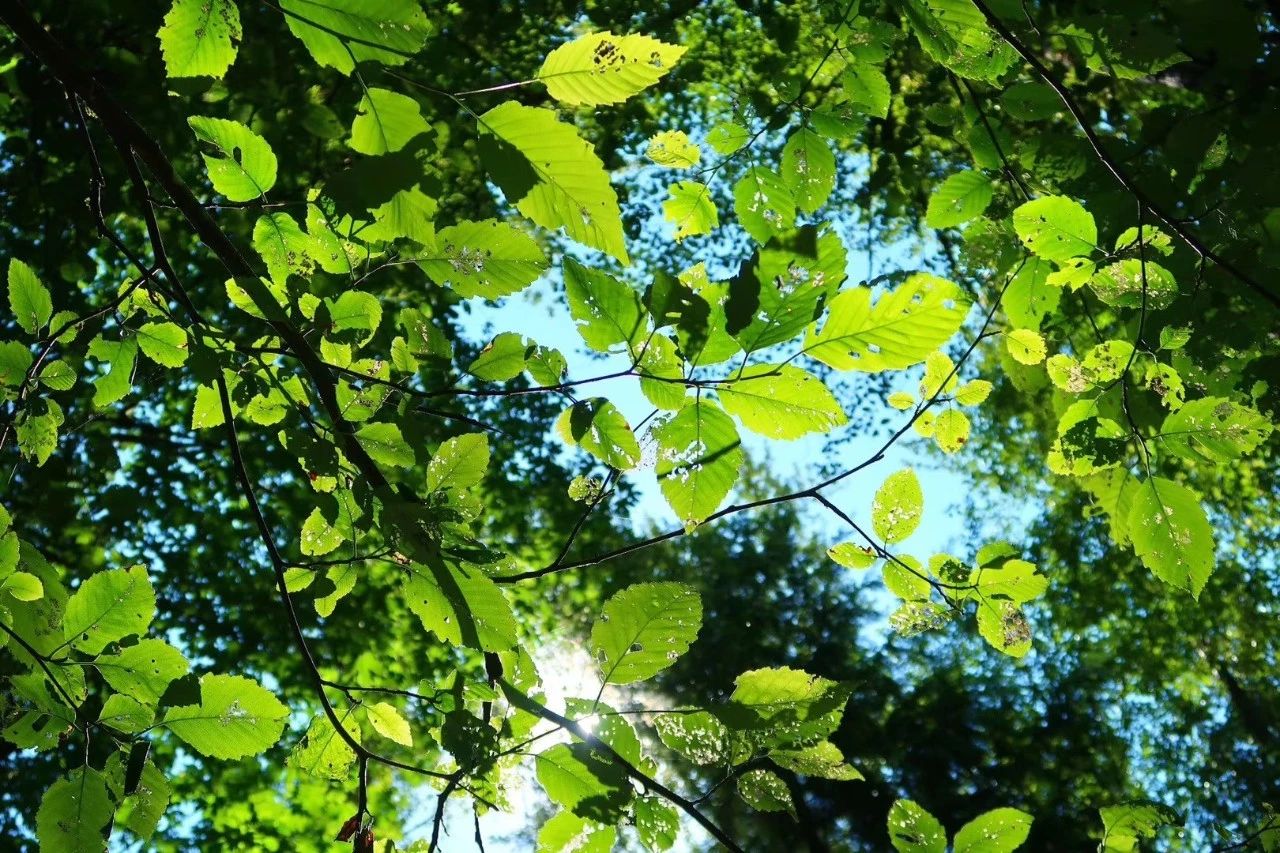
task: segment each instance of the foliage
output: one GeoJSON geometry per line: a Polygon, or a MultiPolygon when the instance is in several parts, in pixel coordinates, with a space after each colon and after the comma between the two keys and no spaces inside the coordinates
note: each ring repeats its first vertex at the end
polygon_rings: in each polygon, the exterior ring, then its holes
{"type": "Polygon", "coordinates": [[[1192,829],[1221,831],[1228,850],[1276,843],[1265,787],[1276,732],[1275,631],[1259,631],[1278,603],[1275,475],[1277,187],[1274,176],[1275,9],[1088,5],[951,0],[564,4],[175,0],[165,9],[82,0],[0,8],[0,163],[8,310],[0,327],[0,448],[10,472],[0,515],[0,735],[17,758],[2,805],[13,836],[42,850],[92,850],[133,842],[158,849],[319,849],[332,836],[360,851],[438,846],[451,800],[481,814],[515,811],[523,765],[555,810],[537,830],[537,849],[667,848],[693,837],[734,849],[783,849],[795,824],[812,850],[868,845],[923,852],[952,850],[1133,849],[1183,817],[1141,789],[1162,778],[1201,792],[1178,761],[1121,774],[1133,744],[1113,731],[1036,732],[1034,692],[1060,686],[1080,719],[1148,690],[1162,721],[1205,720],[1184,708],[1210,693],[1226,704],[1217,751],[1254,764],[1192,829]],[[955,557],[930,540],[926,512],[945,500],[921,464],[875,473],[914,433],[973,484],[971,510],[1017,488],[1036,497],[1029,526],[1008,511],[980,520],[955,557]],[[507,309],[479,347],[473,315],[551,289],[582,340],[534,340],[535,319],[507,309]],[[548,650],[575,641],[590,651],[596,696],[560,696],[548,650]],[[799,486],[783,486],[758,464],[771,447],[822,448],[799,486]],[[643,488],[663,497],[675,526],[638,537],[625,520],[643,488]],[[1079,792],[1036,760],[1041,751],[1096,757],[1079,792]],[[899,241],[925,247],[922,262],[875,276],[875,247],[899,241]],[[911,728],[945,711],[974,724],[972,741],[911,728]],[[422,788],[437,802],[426,838],[404,838],[422,788]],[[886,658],[863,653],[863,632],[888,633],[886,658]],[[579,352],[621,368],[581,374],[579,352]],[[991,692],[973,701],[966,675],[991,692]]]}

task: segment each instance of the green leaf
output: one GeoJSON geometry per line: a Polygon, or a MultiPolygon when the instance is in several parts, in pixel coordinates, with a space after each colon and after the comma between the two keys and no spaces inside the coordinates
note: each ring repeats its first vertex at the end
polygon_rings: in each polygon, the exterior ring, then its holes
{"type": "Polygon", "coordinates": [[[467,372],[484,381],[507,381],[523,373],[526,366],[526,355],[530,349],[530,344],[519,334],[507,332],[497,335],[490,343],[486,345],[468,367],[467,372]]]}
{"type": "Polygon", "coordinates": [[[242,33],[238,7],[234,0],[175,0],[157,34],[169,78],[200,77],[222,78],[235,60],[242,33]]]}
{"type": "Polygon", "coordinates": [[[560,351],[553,348],[534,346],[527,358],[525,368],[534,382],[544,386],[554,386],[560,384],[564,380],[568,367],[566,359],[560,351]]]}
{"type": "Polygon", "coordinates": [[[1062,261],[1089,254],[1097,248],[1098,236],[1094,218],[1077,202],[1064,196],[1046,196],[1022,204],[1012,213],[1015,232],[1029,250],[1038,256],[1051,261],[1062,261]]]}
{"type": "Polygon", "coordinates": [[[932,588],[918,560],[908,555],[902,555],[886,560],[882,570],[882,576],[885,586],[891,593],[907,602],[924,602],[930,598],[932,588]]]}
{"type": "Polygon", "coordinates": [[[963,171],[949,177],[935,189],[929,200],[926,215],[926,224],[933,228],[951,228],[982,214],[992,201],[994,190],[990,179],[977,171],[963,171]]]}
{"type": "Polygon", "coordinates": [[[968,312],[968,304],[962,297],[959,287],[952,282],[926,273],[917,273],[872,305],[870,288],[861,286],[840,292],[829,304],[827,318],[820,332],[816,324],[805,334],[804,352],[836,370],[856,370],[872,372],[901,369],[921,362],[956,333],[968,312]]]}
{"type": "Polygon", "coordinates": [[[1150,260],[1143,264],[1140,259],[1129,258],[1108,265],[1098,270],[1089,281],[1090,288],[1101,301],[1114,307],[1140,308],[1144,302],[1148,310],[1162,310],[1172,304],[1179,294],[1177,283],[1173,275],[1164,267],[1150,260]]]}
{"type": "Polygon", "coordinates": [[[673,168],[692,168],[700,163],[701,151],[697,144],[693,143],[683,131],[670,130],[661,132],[651,137],[645,153],[648,158],[658,165],[673,168]]]}
{"type": "Polygon", "coordinates": [[[280,739],[289,712],[288,708],[255,681],[239,676],[207,674],[200,678],[200,705],[171,707],[164,716],[162,724],[200,754],[220,759],[233,760],[262,753],[280,739]]]}
{"type": "Polygon", "coordinates": [[[678,244],[686,237],[708,234],[719,225],[718,212],[707,185],[694,181],[680,181],[671,184],[668,189],[668,197],[662,206],[666,220],[675,225],[674,238],[678,244]]]}
{"type": "Polygon", "coordinates": [[[427,471],[427,489],[433,491],[448,489],[462,490],[481,483],[490,463],[490,450],[487,436],[483,434],[468,434],[449,438],[443,443],[429,463],[427,471]]]}
{"type": "Polygon", "coordinates": [[[354,523],[360,512],[350,492],[345,490],[336,490],[332,497],[320,497],[320,505],[312,509],[302,526],[300,536],[300,549],[305,556],[322,556],[331,552],[347,541],[353,540],[356,534],[354,523]]]}
{"type": "Polygon", "coordinates": [[[702,612],[700,597],[694,588],[679,583],[639,583],[628,587],[609,598],[592,628],[591,645],[606,684],[627,684],[647,679],[671,665],[696,638],[701,626],[702,612]]]}
{"type": "MultiPolygon", "coordinates": [[[[320,779],[339,781],[349,778],[357,757],[355,751],[325,714],[320,714],[313,720],[306,733],[293,750],[288,759],[288,765],[306,775],[320,779]]],[[[361,742],[360,731],[353,725],[347,725],[346,720],[341,720],[345,732],[357,743],[361,742]]]]}
{"type": "Polygon", "coordinates": [[[335,299],[324,299],[324,304],[328,309],[332,330],[336,332],[349,331],[368,332],[359,337],[360,344],[366,343],[376,332],[382,321],[382,309],[378,298],[369,293],[355,290],[347,290],[335,299]]]}
{"type": "Polygon", "coordinates": [[[41,384],[52,390],[59,391],[66,391],[74,387],[77,377],[75,371],[64,361],[46,361],[38,377],[41,384]]]}
{"type": "Polygon", "coordinates": [[[366,706],[369,722],[379,734],[405,747],[413,747],[412,733],[408,722],[400,712],[393,706],[385,702],[379,702],[366,706]]]}
{"type": "Polygon", "coordinates": [[[569,811],[563,811],[547,820],[540,829],[537,838],[537,853],[611,853],[616,841],[617,829],[611,825],[601,824],[579,816],[569,811]]]}
{"type": "Polygon", "coordinates": [[[888,476],[876,492],[872,507],[872,522],[875,533],[887,543],[896,543],[909,537],[919,525],[923,511],[923,496],[919,481],[913,469],[905,468],[888,476]]]}
{"type": "Polygon", "coordinates": [[[15,432],[19,447],[24,457],[35,462],[37,466],[43,466],[48,460],[57,446],[59,430],[65,419],[62,409],[51,399],[46,398],[20,412],[16,421],[15,432]]]}
{"type": "Polygon", "coordinates": [[[728,759],[730,747],[730,731],[710,712],[698,710],[679,713],[660,714],[656,719],[654,725],[660,739],[668,747],[696,764],[705,766],[725,763],[728,759]]]}
{"type": "MultiPolygon", "coordinates": [[[[15,387],[21,385],[34,360],[29,348],[20,343],[13,341],[0,342],[0,386],[8,386],[15,387]]],[[[91,343],[90,354],[93,355],[91,343]]]]}
{"type": "Polygon", "coordinates": [[[585,342],[593,349],[606,353],[614,345],[624,343],[631,347],[643,342],[648,330],[647,319],[638,293],[626,284],[601,271],[585,267],[567,256],[564,261],[564,280],[570,311],[585,342]]]}
{"type": "Polygon", "coordinates": [[[115,690],[148,704],[158,703],[171,682],[185,675],[189,669],[189,665],[182,653],[164,641],[157,639],[144,639],[133,645],[125,648],[115,655],[100,655],[97,659],[95,666],[106,682],[115,690]]]}
{"type": "Polygon", "coordinates": [[[972,380],[960,386],[954,393],[955,402],[964,406],[974,406],[979,405],[987,399],[993,388],[992,382],[984,380],[972,380]]]}
{"type": "Polygon", "coordinates": [[[84,581],[67,602],[63,624],[63,636],[72,647],[89,654],[98,654],[109,644],[132,634],[144,634],[155,613],[156,598],[145,570],[141,565],[130,568],[97,572],[84,581]]]}
{"type": "Polygon", "coordinates": [[[995,83],[1018,59],[1018,54],[988,24],[981,11],[968,0],[912,0],[903,7],[906,17],[928,56],[962,77],[995,83]]]}
{"type": "Polygon", "coordinates": [[[1158,829],[1164,826],[1182,826],[1182,819],[1176,811],[1157,802],[1141,800],[1127,802],[1098,809],[1105,829],[1100,850],[1121,853],[1131,853],[1136,850],[1138,839],[1154,837],[1158,829]]]}
{"type": "Polygon", "coordinates": [[[382,88],[371,87],[366,89],[358,107],[358,113],[353,122],[348,144],[355,151],[369,155],[378,155],[399,151],[412,139],[422,133],[430,132],[430,127],[422,116],[418,102],[408,96],[382,88]]]}
{"type": "Polygon", "coordinates": [[[934,422],[934,437],[940,449],[945,453],[949,454],[958,452],[968,441],[971,430],[970,420],[964,413],[956,409],[948,408],[938,414],[934,422]]]}
{"type": "Polygon", "coordinates": [[[181,327],[169,322],[154,322],[143,325],[137,332],[137,340],[142,353],[161,366],[172,368],[180,367],[185,363],[189,355],[187,334],[181,327]]]}
{"type": "Polygon", "coordinates": [[[634,727],[628,719],[603,702],[572,698],[565,698],[565,712],[568,717],[585,722],[592,727],[592,734],[610,747],[624,759],[636,766],[653,766],[651,761],[645,757],[639,736],[634,727]]]}
{"type": "Polygon", "coordinates": [[[1006,349],[1015,361],[1025,365],[1033,365],[1038,364],[1044,360],[1047,351],[1045,341],[1039,333],[1029,329],[1014,329],[1005,333],[1005,341],[1006,349]]]}
{"type": "MultiPolygon", "coordinates": [[[[390,242],[403,238],[407,238],[417,244],[424,245],[431,243],[434,238],[434,219],[439,202],[414,185],[406,189],[400,189],[384,202],[368,210],[369,223],[360,229],[359,236],[367,242],[390,242]]],[[[398,154],[384,155],[390,157],[405,155],[413,157],[407,149],[398,154]]],[[[364,163],[378,163],[378,160],[368,159],[364,163]]],[[[372,178],[376,181],[376,170],[372,178]]]]}
{"type": "Polygon", "coordinates": [[[965,824],[954,836],[954,853],[1010,853],[1020,847],[1027,840],[1033,820],[1030,814],[1012,808],[997,808],[984,813],[965,824]]]}
{"type": "Polygon", "coordinates": [[[253,246],[266,264],[269,276],[274,283],[284,284],[290,274],[310,275],[316,263],[316,258],[322,256],[323,251],[315,239],[303,231],[293,217],[286,213],[277,212],[259,216],[253,231],[253,246]]]}
{"type": "Polygon", "coordinates": [[[338,602],[350,595],[352,589],[356,589],[357,572],[356,565],[351,562],[344,562],[336,566],[332,566],[325,574],[326,587],[330,592],[324,596],[316,596],[316,613],[323,619],[333,616],[333,612],[338,606],[338,602]]]}
{"type": "Polygon", "coordinates": [[[547,261],[540,247],[525,231],[513,225],[490,219],[479,222],[464,221],[441,229],[433,242],[417,258],[419,265],[438,284],[451,286],[461,296],[494,299],[520,291],[537,279],[547,268],[547,261]]]}
{"type": "MultiPolygon", "coordinates": [[[[633,806],[633,813],[636,833],[649,851],[664,851],[670,849],[679,837],[679,817],[674,808],[669,805],[658,796],[637,798],[633,806]]],[[[600,853],[609,853],[606,849],[600,853]]]]}
{"type": "Polygon", "coordinates": [[[826,551],[829,557],[842,566],[853,569],[865,569],[870,567],[879,557],[876,551],[868,546],[858,545],[851,542],[844,542],[831,547],[826,551]]]}
{"type": "Polygon", "coordinates": [[[109,727],[133,734],[141,733],[153,723],[155,715],[155,709],[139,702],[134,698],[120,694],[113,694],[105,700],[99,715],[99,721],[109,727]]]}
{"type": "Polygon", "coordinates": [[[699,399],[690,401],[674,416],[654,428],[652,434],[659,445],[655,472],[662,491],[672,509],[681,520],[688,524],[699,524],[717,509],[737,481],[744,457],[738,433],[731,419],[714,403],[699,399]]]}
{"type": "Polygon", "coordinates": [[[670,70],[685,52],[685,47],[666,44],[654,38],[637,34],[617,36],[608,31],[581,36],[556,48],[546,58],[534,78],[545,84],[551,97],[567,105],[599,105],[619,103],[655,83],[670,70]]]}
{"type": "Polygon", "coordinates": [[[517,639],[517,627],[509,604],[501,589],[486,575],[476,567],[439,564],[429,565],[414,564],[410,567],[411,575],[404,588],[409,608],[418,616],[424,628],[449,643],[485,651],[503,651],[513,647],[517,639]]]}
{"type": "Polygon", "coordinates": [[[1048,585],[1048,578],[1038,573],[1034,564],[1018,559],[1009,559],[999,567],[983,565],[971,576],[972,588],[960,592],[961,596],[980,601],[992,599],[1007,599],[1017,603],[1025,603],[1043,595],[1048,585]]]}
{"type": "Polygon", "coordinates": [[[745,427],[761,435],[777,439],[791,440],[811,432],[825,433],[847,422],[846,414],[828,388],[816,377],[804,370],[790,365],[771,365],[763,364],[749,367],[739,372],[734,381],[717,387],[717,392],[726,411],[740,419],[745,427]]]}
{"type": "Polygon", "coordinates": [[[1194,599],[1198,597],[1215,565],[1215,546],[1213,529],[1197,496],[1191,489],[1168,479],[1153,477],[1145,482],[1134,497],[1129,519],[1129,533],[1137,554],[1147,568],[1161,580],[1177,588],[1190,591],[1194,599]]]}
{"type": "Polygon", "coordinates": [[[945,853],[947,848],[945,831],[936,818],[912,800],[897,800],[891,808],[888,817],[888,826],[891,843],[898,853],[945,853]]]}
{"type": "Polygon", "coordinates": [[[814,744],[830,736],[839,726],[850,692],[850,686],[794,669],[782,667],[744,672],[736,679],[735,688],[727,705],[717,709],[717,716],[729,728],[746,734],[760,745],[770,748],[795,749],[814,744]]]}
{"type": "Polygon", "coordinates": [[[356,433],[356,437],[360,444],[374,461],[380,464],[402,468],[412,467],[415,462],[414,452],[404,439],[398,426],[387,422],[375,422],[363,425],[356,433]]]}
{"type": "Polygon", "coordinates": [[[779,174],[763,166],[753,166],[735,183],[733,191],[735,212],[741,225],[756,242],[762,245],[768,243],[770,239],[791,229],[795,225],[796,211],[796,202],[790,189],[779,174]]]}
{"type": "Polygon", "coordinates": [[[535,756],[535,770],[537,778],[551,801],[572,811],[580,816],[608,822],[616,821],[631,800],[633,793],[627,776],[622,767],[591,749],[586,743],[559,744],[535,756]]]}
{"type": "Polygon", "coordinates": [[[721,122],[714,126],[707,135],[707,142],[718,154],[729,155],[739,150],[751,140],[752,134],[745,128],[735,122],[721,122]]]}
{"type": "Polygon", "coordinates": [[[1016,327],[1038,330],[1044,319],[1058,307],[1063,292],[1061,287],[1050,283],[1052,263],[1035,257],[1027,259],[1010,281],[1005,290],[1001,305],[1011,324],[1016,327]]]}
{"type": "Polygon", "coordinates": [[[291,32],[302,41],[317,63],[349,75],[358,63],[375,62],[391,66],[403,64],[420,50],[433,29],[416,0],[280,0],[279,4],[291,32]]]}
{"type": "Polygon", "coordinates": [[[511,204],[537,225],[553,230],[563,227],[570,239],[605,252],[626,264],[628,260],[618,200],[602,162],[571,125],[560,122],[553,111],[507,102],[485,113],[479,120],[483,141],[491,138],[503,143],[481,148],[482,161],[511,204]]]}
{"type": "Polygon", "coordinates": [[[729,296],[724,309],[734,320],[727,326],[747,354],[778,344],[789,343],[817,317],[824,300],[832,296],[844,277],[847,259],[843,244],[835,233],[828,230],[813,240],[817,229],[806,226],[776,238],[759,252],[754,263],[743,264],[729,286],[729,296]],[[749,323],[739,331],[741,317],[751,314],[749,323]]]}
{"type": "Polygon", "coordinates": [[[762,769],[750,771],[740,776],[736,784],[738,793],[749,806],[757,811],[767,812],[786,811],[795,816],[795,810],[790,790],[783,779],[771,771],[762,769]]]}
{"type": "Polygon", "coordinates": [[[27,572],[18,571],[11,574],[0,583],[0,593],[8,594],[18,601],[27,602],[36,601],[43,597],[44,591],[43,585],[39,578],[27,572]]]}
{"type": "Polygon", "coordinates": [[[859,771],[847,764],[841,751],[832,743],[824,740],[810,746],[795,750],[771,750],[768,757],[775,763],[784,768],[804,776],[841,781],[863,780],[864,776],[859,771]]]}
{"type": "Polygon", "coordinates": [[[1034,121],[1048,118],[1063,110],[1063,103],[1055,91],[1045,83],[1034,81],[1028,81],[1012,85],[1001,94],[1000,100],[1006,111],[1015,118],[1026,121],[1034,121]]]}
{"type": "Polygon", "coordinates": [[[637,366],[637,371],[640,375],[640,388],[645,397],[656,407],[663,410],[678,411],[686,404],[687,396],[684,380],[685,363],[674,341],[665,335],[653,335],[643,347],[637,366]]]}
{"type": "Polygon", "coordinates": [[[1161,349],[1172,351],[1182,349],[1191,339],[1194,331],[1188,326],[1167,326],[1161,329],[1159,336],[1159,345],[1161,349]]]}
{"type": "Polygon", "coordinates": [[[892,95],[890,84],[882,68],[869,62],[858,62],[849,65],[841,79],[844,92],[848,100],[846,107],[852,107],[861,113],[882,119],[888,116],[892,95]]]}
{"type": "Polygon", "coordinates": [[[788,139],[781,153],[781,177],[790,189],[797,209],[805,213],[813,213],[826,203],[835,186],[836,168],[835,156],[826,140],[808,128],[802,127],[794,132],[788,139]]]}
{"type": "Polygon", "coordinates": [[[147,761],[143,766],[136,790],[125,796],[116,813],[116,824],[125,826],[144,843],[149,841],[169,804],[172,795],[171,788],[163,772],[152,761],[147,761]]]}
{"type": "Polygon", "coordinates": [[[200,141],[212,146],[217,154],[202,154],[214,190],[233,202],[251,201],[262,196],[274,186],[277,174],[277,159],[269,144],[260,136],[244,125],[231,120],[196,116],[188,118],[188,123],[200,141]]]}
{"type": "Polygon", "coordinates": [[[56,781],[44,794],[36,818],[36,831],[41,853],[100,853],[105,847],[103,834],[115,811],[110,800],[105,779],[98,771],[84,767],[72,771],[68,777],[56,781]]]}
{"type": "Polygon", "coordinates": [[[1068,476],[1085,476],[1120,464],[1125,456],[1127,432],[1113,420],[1100,414],[1097,403],[1091,400],[1083,400],[1070,405],[1059,420],[1058,435],[1050,449],[1046,461],[1051,471],[1068,476]]]}
{"type": "Polygon", "coordinates": [[[641,457],[639,445],[625,418],[612,402],[604,398],[589,398],[577,402],[562,413],[556,421],[557,432],[567,444],[578,446],[609,466],[619,470],[628,470],[639,464],[641,457]]]}
{"type": "Polygon", "coordinates": [[[50,293],[27,264],[15,258],[10,260],[8,271],[8,296],[11,309],[21,328],[29,334],[36,335],[40,329],[48,324],[52,316],[52,303],[50,293]]]}
{"type": "Polygon", "coordinates": [[[1191,461],[1204,461],[1219,463],[1234,461],[1255,450],[1270,436],[1273,428],[1269,420],[1254,409],[1220,397],[1205,397],[1185,404],[1166,418],[1156,438],[1177,455],[1191,461]]]}

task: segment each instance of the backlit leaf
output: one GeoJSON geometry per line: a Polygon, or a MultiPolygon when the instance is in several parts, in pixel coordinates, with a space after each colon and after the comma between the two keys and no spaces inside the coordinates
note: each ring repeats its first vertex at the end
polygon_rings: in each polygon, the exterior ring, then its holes
{"type": "Polygon", "coordinates": [[[1094,218],[1077,201],[1061,196],[1046,196],[1024,203],[1013,212],[1014,229],[1026,247],[1036,255],[1050,261],[1062,261],[1078,256],[1088,255],[1097,248],[1098,236],[1094,218]]]}
{"type": "Polygon", "coordinates": [[[674,238],[678,242],[689,236],[695,236],[709,233],[719,225],[718,211],[706,185],[695,181],[678,181],[668,187],[668,198],[663,204],[663,210],[666,220],[675,225],[674,238]]]}
{"type": "Polygon", "coordinates": [[[569,105],[597,105],[618,103],[654,84],[669,71],[685,52],[685,47],[666,44],[656,39],[638,34],[620,35],[604,32],[582,36],[558,47],[547,56],[534,78],[545,84],[552,98],[569,105]]]}
{"type": "Polygon", "coordinates": [[[1134,496],[1129,519],[1129,533],[1137,554],[1147,568],[1163,581],[1177,588],[1190,591],[1194,599],[1198,597],[1215,565],[1215,545],[1213,529],[1196,494],[1188,487],[1167,479],[1154,477],[1143,483],[1134,496]]]}
{"type": "Polygon", "coordinates": [[[898,853],[945,853],[947,848],[945,831],[940,823],[926,810],[911,800],[897,800],[891,808],[888,817],[888,826],[891,844],[898,853]]]}
{"type": "Polygon", "coordinates": [[[605,252],[626,264],[628,260],[617,198],[602,162],[572,126],[561,122],[553,111],[506,101],[479,118],[481,134],[501,142],[491,152],[481,148],[482,161],[511,204],[535,223],[551,230],[563,228],[570,239],[605,252]]]}
{"type": "Polygon", "coordinates": [[[144,634],[155,613],[156,597],[145,570],[141,565],[130,568],[97,572],[84,581],[67,602],[63,623],[63,636],[73,647],[89,654],[98,654],[109,644],[132,634],[144,634]]]}
{"type": "Polygon", "coordinates": [[[48,324],[52,316],[52,303],[49,291],[40,281],[31,268],[21,260],[15,258],[10,260],[8,268],[8,295],[10,308],[22,329],[31,335],[35,335],[48,324]]]}
{"type": "Polygon", "coordinates": [[[705,400],[692,400],[672,418],[655,427],[653,434],[658,443],[658,455],[655,472],[664,495],[677,516],[687,523],[699,523],[718,508],[737,480],[744,458],[738,433],[731,419],[715,404],[705,400]]]}
{"type": "Polygon", "coordinates": [[[718,386],[717,391],[724,409],[730,414],[740,419],[745,427],[756,433],[777,439],[794,439],[811,432],[825,433],[845,423],[847,419],[843,410],[828,388],[816,376],[790,365],[769,365],[763,364],[746,368],[737,375],[734,382],[718,386]]]}
{"type": "Polygon", "coordinates": [[[621,470],[628,470],[640,462],[640,448],[632,431],[625,418],[612,402],[603,398],[590,398],[579,401],[564,411],[556,421],[557,432],[566,443],[578,446],[609,466],[621,470]]]}
{"type": "Polygon", "coordinates": [[[233,202],[251,201],[262,196],[274,186],[277,175],[277,159],[269,144],[260,136],[244,125],[230,120],[206,117],[190,117],[188,123],[200,141],[209,145],[215,152],[202,154],[214,190],[233,202]]]}
{"type": "Polygon", "coordinates": [[[432,29],[417,0],[280,0],[279,5],[290,31],[301,40],[318,64],[334,68],[344,74],[351,74],[357,63],[369,61],[392,66],[401,65],[421,49],[432,29]]]}
{"type": "Polygon", "coordinates": [[[957,831],[954,842],[954,853],[1010,853],[1020,847],[1028,837],[1033,820],[1027,813],[1011,808],[998,808],[983,813],[967,823],[957,831]]]}
{"type": "Polygon", "coordinates": [[[238,45],[242,35],[239,10],[234,0],[174,0],[172,7],[165,17],[158,36],[169,78],[198,77],[222,78],[236,58],[238,45]]]}
{"type": "Polygon", "coordinates": [[[289,709],[255,681],[239,676],[207,674],[200,679],[200,704],[169,708],[163,719],[163,725],[202,755],[231,760],[261,753],[280,740],[289,709]]]}
{"type": "Polygon", "coordinates": [[[464,221],[437,231],[434,241],[417,257],[419,265],[437,284],[447,284],[461,296],[494,299],[520,291],[537,279],[547,268],[546,258],[538,244],[526,233],[516,226],[493,219],[479,222],[464,221]]]}
{"type": "Polygon", "coordinates": [[[919,525],[923,511],[923,494],[914,470],[906,468],[889,475],[876,492],[872,507],[873,528],[878,536],[887,543],[896,543],[909,537],[919,525]]]}
{"type": "Polygon", "coordinates": [[[671,665],[696,638],[702,622],[701,600],[697,592],[688,585],[667,582],[634,584],[617,593],[607,601],[592,628],[591,643],[605,683],[626,684],[647,679],[671,665]]]}
{"type": "Polygon", "coordinates": [[[805,336],[804,348],[808,355],[838,370],[879,371],[904,368],[919,363],[956,333],[968,312],[968,306],[956,284],[927,273],[917,273],[872,304],[870,287],[860,286],[842,291],[828,304],[827,317],[820,330],[816,324],[805,336]]]}
{"type": "Polygon", "coordinates": [[[929,200],[926,215],[926,224],[933,228],[950,228],[961,224],[983,213],[991,202],[994,192],[990,179],[977,171],[963,171],[950,176],[937,187],[929,200]]]}

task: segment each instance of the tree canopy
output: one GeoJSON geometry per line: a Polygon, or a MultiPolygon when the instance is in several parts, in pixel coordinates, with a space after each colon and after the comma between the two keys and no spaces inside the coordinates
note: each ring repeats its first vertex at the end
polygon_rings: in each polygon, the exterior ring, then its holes
{"type": "Polygon", "coordinates": [[[0,824],[13,847],[40,851],[155,850],[896,850],[900,853],[1280,849],[1280,504],[1274,424],[1280,407],[1280,6],[1273,2],[1010,0],[714,0],[464,3],[430,0],[10,0],[0,8],[0,463],[0,824]]]}

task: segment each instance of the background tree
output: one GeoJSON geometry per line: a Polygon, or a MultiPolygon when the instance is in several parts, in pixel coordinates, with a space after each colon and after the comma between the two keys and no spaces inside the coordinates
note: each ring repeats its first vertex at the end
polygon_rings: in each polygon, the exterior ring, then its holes
{"type": "Polygon", "coordinates": [[[669,848],[680,833],[733,849],[945,849],[1126,849],[1158,833],[1167,846],[1271,849],[1277,736],[1275,467],[1276,341],[1275,13],[1265,5],[929,2],[483,3],[177,0],[171,6],[75,0],[0,7],[0,237],[9,303],[0,341],[0,452],[9,471],[0,514],[0,722],[7,755],[0,819],[16,844],[55,850],[105,847],[274,849],[387,848],[392,838],[435,850],[447,823],[521,810],[521,775],[532,772],[554,812],[535,834],[540,849],[669,848]],[[936,555],[919,523],[933,480],[889,463],[905,444],[969,484],[970,534],[936,555]],[[567,641],[590,651],[598,695],[559,696],[567,665],[547,653],[567,641]],[[765,441],[826,440],[795,483],[769,470],[765,441]],[[533,340],[530,310],[570,315],[582,339],[533,340]],[[670,507],[661,527],[638,534],[628,517],[657,492],[670,507]]]}

